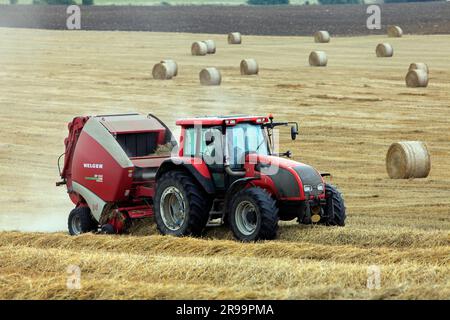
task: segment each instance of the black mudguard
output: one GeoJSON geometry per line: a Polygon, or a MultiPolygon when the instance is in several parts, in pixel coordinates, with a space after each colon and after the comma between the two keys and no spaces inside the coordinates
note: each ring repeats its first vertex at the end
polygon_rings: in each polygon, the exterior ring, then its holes
{"type": "Polygon", "coordinates": [[[170,159],[166,159],[161,165],[158,169],[155,179],[158,181],[159,177],[164,173],[168,171],[175,170],[183,170],[191,174],[200,185],[202,186],[206,193],[210,194],[214,194],[216,192],[214,184],[212,180],[205,177],[197,171],[193,165],[188,163],[175,163],[170,159]]]}
{"type": "Polygon", "coordinates": [[[232,183],[228,189],[226,193],[224,201],[223,214],[224,218],[226,216],[229,210],[230,204],[230,202],[234,194],[235,194],[247,185],[250,181],[258,179],[257,177],[246,177],[237,180],[232,183]]]}

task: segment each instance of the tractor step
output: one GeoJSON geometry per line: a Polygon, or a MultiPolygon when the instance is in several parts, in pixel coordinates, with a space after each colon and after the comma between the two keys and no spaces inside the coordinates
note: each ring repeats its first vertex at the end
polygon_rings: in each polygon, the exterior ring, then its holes
{"type": "Polygon", "coordinates": [[[207,227],[218,227],[223,225],[222,219],[221,218],[218,218],[214,219],[210,219],[206,226],[207,227]]]}

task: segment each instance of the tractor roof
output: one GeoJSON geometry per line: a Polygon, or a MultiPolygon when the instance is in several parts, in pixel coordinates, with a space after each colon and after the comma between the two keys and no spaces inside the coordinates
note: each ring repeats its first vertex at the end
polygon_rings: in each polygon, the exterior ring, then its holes
{"type": "Polygon", "coordinates": [[[159,120],[154,117],[150,115],[146,116],[141,114],[128,114],[106,115],[100,115],[95,117],[102,125],[106,127],[108,131],[115,134],[132,133],[147,132],[151,132],[165,130],[165,127],[161,124],[159,120]]]}
{"type": "Polygon", "coordinates": [[[269,119],[267,116],[261,116],[239,115],[233,115],[229,116],[206,116],[180,119],[176,121],[176,125],[185,126],[190,126],[197,125],[208,126],[223,125],[223,124],[232,126],[238,123],[247,122],[258,124],[268,123],[269,119]]]}

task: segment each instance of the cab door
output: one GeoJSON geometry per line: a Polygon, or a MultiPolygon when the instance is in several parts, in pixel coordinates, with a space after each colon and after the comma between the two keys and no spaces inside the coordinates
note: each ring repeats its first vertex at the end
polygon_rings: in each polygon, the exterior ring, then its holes
{"type": "Polygon", "coordinates": [[[224,138],[221,127],[217,126],[213,127],[199,127],[186,128],[184,146],[184,156],[196,157],[202,160],[207,165],[213,180],[216,189],[223,190],[226,186],[225,181],[223,147],[223,142],[224,138]]]}

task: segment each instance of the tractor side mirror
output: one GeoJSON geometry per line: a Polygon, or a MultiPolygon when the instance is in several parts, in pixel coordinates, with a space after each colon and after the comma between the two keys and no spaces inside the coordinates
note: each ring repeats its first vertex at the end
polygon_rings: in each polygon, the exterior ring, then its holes
{"type": "Polygon", "coordinates": [[[206,132],[205,137],[205,144],[208,146],[212,144],[215,140],[215,138],[213,134],[211,133],[213,132],[206,132]]]}
{"type": "Polygon", "coordinates": [[[296,140],[297,134],[298,136],[298,131],[297,126],[293,125],[292,127],[291,125],[291,138],[292,140],[296,140]]]}

